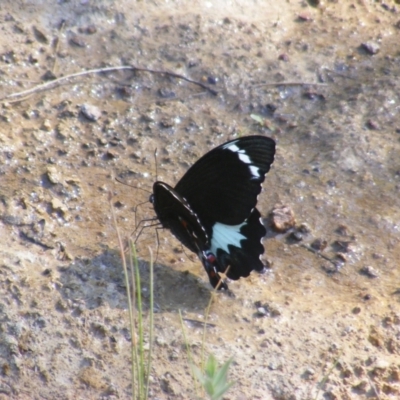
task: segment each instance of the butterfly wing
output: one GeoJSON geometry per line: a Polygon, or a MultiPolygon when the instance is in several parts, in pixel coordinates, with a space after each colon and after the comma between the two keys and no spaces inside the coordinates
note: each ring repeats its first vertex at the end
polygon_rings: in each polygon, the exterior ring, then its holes
{"type": "Polygon", "coordinates": [[[261,241],[267,232],[260,219],[260,213],[255,207],[265,176],[274,160],[275,148],[275,142],[270,138],[262,136],[249,136],[230,141],[212,150],[197,161],[176,185],[175,190],[187,200],[207,231],[209,238],[210,253],[200,258],[209,276],[211,284],[215,287],[215,283],[219,277],[217,272],[225,272],[230,279],[236,280],[242,277],[247,277],[252,270],[262,271],[264,267],[259,257],[265,252],[261,241]],[[216,255],[214,260],[211,255],[216,255]]]}
{"type": "Polygon", "coordinates": [[[255,207],[249,216],[243,223],[238,226],[221,225],[217,230],[214,224],[211,239],[211,252],[216,255],[218,263],[215,268],[220,272],[224,272],[230,279],[237,280],[241,277],[247,277],[252,270],[263,271],[264,267],[260,257],[264,252],[264,248],[261,242],[266,233],[266,230],[260,219],[260,213],[255,207]]]}
{"type": "Polygon", "coordinates": [[[186,173],[175,187],[175,191],[186,199],[203,223],[211,223],[218,222],[229,225],[236,225],[242,223],[250,214],[257,202],[257,197],[261,190],[261,185],[274,160],[275,148],[275,143],[273,139],[262,136],[248,136],[230,141],[212,150],[199,159],[186,173]]]}
{"type": "Polygon", "coordinates": [[[221,281],[218,272],[225,272],[229,278],[236,280],[249,275],[252,270],[262,271],[263,267],[260,257],[264,250],[261,240],[266,231],[260,219],[260,214],[256,208],[257,197],[261,190],[261,185],[274,159],[275,143],[271,138],[260,136],[249,136],[230,141],[212,150],[199,159],[187,172],[178,183],[174,189],[162,182],[154,182],[153,193],[150,199],[162,225],[167,228],[187,247],[198,255],[208,275],[212,286],[227,290],[227,285],[221,281]]]}
{"type": "Polygon", "coordinates": [[[190,204],[171,187],[167,184],[162,182],[155,182],[153,186],[153,194],[151,198],[157,216],[163,227],[169,229],[176,238],[184,245],[196,254],[208,244],[209,238],[205,229],[196,215],[191,208],[190,204]]]}

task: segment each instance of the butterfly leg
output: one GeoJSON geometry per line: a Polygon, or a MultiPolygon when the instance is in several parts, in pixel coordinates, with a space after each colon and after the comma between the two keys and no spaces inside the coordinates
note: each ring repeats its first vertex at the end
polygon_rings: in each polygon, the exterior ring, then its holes
{"type": "Polygon", "coordinates": [[[209,250],[204,250],[206,251],[199,252],[199,257],[208,275],[210,283],[213,287],[219,290],[228,290],[228,286],[222,279],[218,273],[217,263],[218,263],[217,259],[213,253],[209,250]]]}

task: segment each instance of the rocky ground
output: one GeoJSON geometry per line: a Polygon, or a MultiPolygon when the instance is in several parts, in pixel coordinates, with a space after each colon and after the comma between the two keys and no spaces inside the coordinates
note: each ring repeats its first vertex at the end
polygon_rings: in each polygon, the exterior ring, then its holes
{"type": "MultiPolygon", "coordinates": [[[[264,242],[267,273],[230,283],[234,297],[220,293],[213,299],[204,347],[222,363],[233,357],[229,378],[236,383],[224,398],[233,400],[376,399],[400,399],[400,46],[400,6],[394,2],[343,1],[229,2],[145,2],[121,0],[19,1],[3,0],[0,5],[0,200],[0,399],[129,399],[132,393],[130,367],[130,337],[126,290],[109,200],[111,192],[120,230],[127,238],[139,220],[155,216],[150,203],[146,203],[157,173],[158,179],[174,185],[195,160],[213,147],[239,135],[264,134],[277,140],[277,155],[258,202],[265,219],[279,203],[295,213],[296,231],[278,235],[270,230],[264,242]],[[57,82],[53,80],[90,69],[130,65],[143,69],[84,74],[57,82]],[[202,84],[192,83],[173,76],[144,70],[170,71],[202,84]],[[116,176],[133,187],[115,182],[116,176]]],[[[178,312],[183,312],[188,343],[196,363],[200,363],[203,339],[202,323],[212,290],[196,256],[186,253],[168,231],[160,231],[155,277],[155,332],[150,399],[196,399],[178,312]]],[[[156,231],[148,228],[137,242],[145,303],[148,310],[149,247],[157,251],[156,231]]]]}

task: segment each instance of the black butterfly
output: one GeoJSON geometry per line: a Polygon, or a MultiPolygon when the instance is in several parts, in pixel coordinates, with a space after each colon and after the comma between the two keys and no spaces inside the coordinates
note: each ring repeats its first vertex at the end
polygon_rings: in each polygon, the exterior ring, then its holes
{"type": "Polygon", "coordinates": [[[266,230],[261,221],[259,212],[256,208],[257,198],[266,174],[274,160],[275,144],[273,139],[262,136],[247,136],[227,142],[213,149],[198,160],[186,173],[174,188],[160,181],[155,182],[150,200],[161,224],[166,228],[189,249],[197,254],[208,274],[211,285],[220,289],[229,289],[221,279],[218,272],[226,273],[227,277],[234,280],[248,276],[252,270],[262,271],[264,267],[260,259],[265,250],[260,240],[266,235],[266,230]]]}

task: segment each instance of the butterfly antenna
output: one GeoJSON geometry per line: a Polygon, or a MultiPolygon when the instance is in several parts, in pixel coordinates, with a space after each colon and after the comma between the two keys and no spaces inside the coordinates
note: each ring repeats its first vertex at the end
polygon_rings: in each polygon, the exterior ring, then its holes
{"type": "Polygon", "coordinates": [[[155,179],[156,177],[155,181],[158,181],[158,173],[157,158],[157,147],[154,151],[155,167],[155,179]]]}
{"type": "MultiPolygon", "coordinates": [[[[147,193],[148,193],[152,194],[152,192],[146,189],[136,186],[131,185],[127,183],[116,177],[115,176],[115,180],[120,183],[124,185],[128,186],[132,188],[141,190],[146,192],[147,193]]],[[[143,204],[142,202],[141,204],[143,204]]]]}

